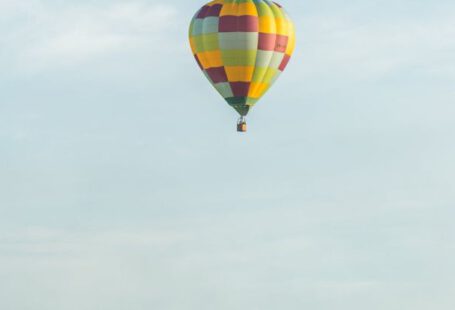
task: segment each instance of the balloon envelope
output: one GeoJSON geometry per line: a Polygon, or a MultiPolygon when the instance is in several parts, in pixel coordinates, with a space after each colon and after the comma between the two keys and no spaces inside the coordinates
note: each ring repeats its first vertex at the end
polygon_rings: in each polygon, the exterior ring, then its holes
{"type": "Polygon", "coordinates": [[[201,8],[192,19],[189,31],[190,45],[195,58],[199,66],[209,81],[221,95],[240,115],[245,116],[276,80],[287,65],[292,55],[295,45],[294,25],[282,7],[276,3],[266,0],[216,0],[210,2],[201,8]]]}

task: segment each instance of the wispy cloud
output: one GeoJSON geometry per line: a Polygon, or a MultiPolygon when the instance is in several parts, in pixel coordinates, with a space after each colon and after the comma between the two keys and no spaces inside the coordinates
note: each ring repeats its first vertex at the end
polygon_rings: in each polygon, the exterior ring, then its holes
{"type": "Polygon", "coordinates": [[[302,35],[301,49],[305,54],[305,65],[304,69],[310,76],[331,74],[330,76],[356,79],[377,78],[404,70],[416,70],[426,73],[455,76],[455,65],[453,61],[453,51],[455,51],[455,41],[448,39],[455,36],[455,25],[453,21],[453,16],[447,14],[440,16],[436,15],[430,18],[420,19],[385,20],[381,21],[361,22],[337,16],[313,16],[305,19],[305,30],[302,35]]]}
{"type": "Polygon", "coordinates": [[[186,236],[182,233],[157,229],[143,229],[123,231],[110,231],[80,232],[62,230],[39,227],[31,227],[21,231],[9,232],[2,232],[0,235],[0,254],[6,254],[17,258],[20,257],[38,256],[48,257],[54,255],[67,257],[69,256],[88,255],[96,253],[100,254],[106,249],[118,247],[132,247],[134,248],[171,246],[177,242],[181,242],[186,240],[186,236]],[[103,249],[99,247],[103,244],[103,249]]]}
{"type": "Polygon", "coordinates": [[[3,4],[3,9],[0,13],[0,19],[8,19],[15,22],[10,23],[10,28],[0,32],[3,38],[2,46],[7,48],[3,50],[5,65],[19,66],[23,70],[34,70],[58,66],[76,64],[98,57],[103,57],[112,53],[119,52],[139,47],[157,50],[161,46],[157,43],[166,39],[165,31],[171,27],[177,15],[177,11],[171,4],[160,4],[137,1],[125,3],[115,2],[108,5],[78,4],[62,7],[37,1],[33,1],[26,6],[9,2],[3,4]]]}
{"type": "MultiPolygon", "coordinates": [[[[449,255],[439,262],[444,266],[451,266],[448,256],[454,253],[452,248],[446,248],[449,242],[434,243],[438,233],[433,233],[432,243],[426,246],[432,251],[422,251],[421,246],[408,239],[410,224],[402,224],[403,217],[386,227],[376,223],[379,218],[352,217],[341,222],[339,216],[344,212],[338,211],[338,216],[322,216],[323,210],[312,216],[301,208],[282,208],[192,216],[179,219],[149,221],[148,227],[117,227],[113,229],[67,229],[33,228],[0,232],[0,276],[7,281],[0,283],[0,294],[6,292],[0,303],[5,307],[13,305],[27,306],[32,300],[43,309],[56,309],[54,297],[65,304],[64,309],[96,309],[99,303],[111,309],[124,309],[123,303],[134,298],[139,308],[201,309],[208,303],[219,309],[230,309],[231,303],[252,306],[259,304],[265,309],[270,309],[275,296],[262,296],[264,292],[286,298],[289,306],[345,303],[352,304],[353,298],[363,304],[374,298],[382,303],[372,309],[393,308],[394,303],[404,296],[411,301],[417,293],[427,290],[430,283],[444,293],[452,288],[448,280],[426,263],[442,253],[449,255]],[[27,292],[33,292],[28,300],[21,298],[27,292]]],[[[415,302],[414,309],[423,309],[415,302]]]]}

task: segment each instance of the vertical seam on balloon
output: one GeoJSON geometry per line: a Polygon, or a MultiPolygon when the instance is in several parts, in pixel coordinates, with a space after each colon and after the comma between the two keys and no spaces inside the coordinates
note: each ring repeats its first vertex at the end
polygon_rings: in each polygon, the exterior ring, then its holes
{"type": "MultiPolygon", "coordinates": [[[[289,46],[290,41],[289,24],[290,20],[287,16],[287,14],[282,7],[274,3],[278,8],[281,12],[283,17],[283,19],[285,22],[284,34],[285,32],[288,39],[287,40],[286,45],[284,48],[284,55],[286,56],[287,47],[289,46]]],[[[283,59],[284,61],[284,58],[283,59]]]]}
{"type": "MultiPolygon", "coordinates": [[[[272,1],[272,3],[269,1],[265,0],[264,2],[266,2],[269,6],[270,11],[271,10],[273,18],[273,22],[275,23],[275,36],[274,41],[275,39],[273,46],[276,46],[277,34],[278,31],[277,26],[275,14],[272,8],[270,8],[271,5],[274,5],[272,1]]],[[[258,84],[258,88],[263,83],[270,69],[270,66],[272,62],[274,55],[273,53],[275,52],[273,49],[272,53],[272,57],[271,55],[268,65],[267,64],[265,72],[262,78],[258,84]]],[[[265,92],[262,95],[255,99],[258,99],[262,97],[262,96],[265,92]]],[[[270,86],[268,84],[267,91],[270,86]]]]}
{"type": "Polygon", "coordinates": [[[290,53],[289,55],[286,53],[290,43],[291,43],[291,38],[292,34],[290,31],[290,25],[292,22],[284,8],[278,5],[277,6],[281,12],[285,21],[285,28],[286,26],[285,32],[287,35],[287,40],[286,45],[284,48],[284,55],[283,59],[278,68],[279,74],[281,74],[285,69],[284,67],[283,70],[280,70],[281,65],[286,58],[287,54],[289,57],[289,62],[291,55],[290,53]]]}
{"type": "Polygon", "coordinates": [[[197,46],[195,38],[196,37],[192,32],[194,31],[196,24],[197,18],[201,11],[202,11],[203,7],[197,11],[195,15],[194,15],[190,25],[190,29],[188,30],[193,31],[189,34],[190,40],[190,46],[192,50],[193,55],[196,61],[198,62],[198,66],[200,66],[202,71],[205,71],[199,58],[197,54],[198,47],[197,46]],[[191,39],[193,39],[194,40],[192,45],[191,43],[191,39]],[[193,45],[194,43],[194,51],[193,49],[193,45]]]}
{"type": "Polygon", "coordinates": [[[282,70],[284,71],[292,58],[293,53],[295,49],[296,43],[295,28],[294,24],[292,20],[289,16],[287,12],[285,12],[286,17],[288,21],[288,30],[289,34],[288,39],[288,44],[285,51],[285,56],[287,55],[289,58],[285,68],[282,70]],[[291,48],[287,54],[289,46],[291,48]],[[292,46],[290,46],[290,45],[292,40],[292,46]]]}
{"type": "MultiPolygon", "coordinates": [[[[255,3],[255,5],[258,17],[258,41],[257,52],[255,62],[255,69],[253,75],[253,79],[254,77],[257,69],[258,59],[259,58],[258,56],[260,49],[259,50],[260,38],[260,23],[259,19],[260,19],[258,7],[257,8],[258,3],[255,3]]],[[[264,74],[259,80],[262,81],[265,77],[265,71],[264,74]]],[[[258,86],[256,87],[259,87],[259,83],[257,84],[258,86]]],[[[253,84],[253,81],[252,82],[253,84]]],[[[251,85],[250,86],[251,88],[251,85]]]]}
{"type": "MultiPolygon", "coordinates": [[[[202,21],[202,34],[200,34],[204,37],[206,35],[205,30],[207,20],[207,16],[206,15],[202,21]]],[[[208,68],[212,68],[211,61],[210,62],[210,57],[206,57],[206,58],[205,61],[207,62],[208,66],[208,68]]],[[[201,40],[204,42],[203,45],[204,52],[205,56],[206,56],[207,51],[206,49],[205,40],[201,40]]],[[[208,71],[205,68],[203,69],[206,71],[208,71]]],[[[213,84],[215,84],[214,82],[213,84]]],[[[210,11],[210,8],[209,9],[210,11]]],[[[218,45],[219,47],[219,44],[218,45]]]]}
{"type": "MultiPolygon", "coordinates": [[[[224,96],[218,89],[215,85],[219,84],[224,82],[215,83],[208,74],[208,73],[207,69],[211,68],[215,68],[217,66],[214,66],[212,60],[211,62],[210,57],[206,57],[206,61],[208,65],[208,68],[203,70],[207,73],[206,74],[208,79],[211,83],[210,83],[215,90],[224,98],[224,96]]],[[[219,31],[218,31],[215,33],[217,42],[218,50],[221,54],[221,51],[219,39],[219,31]]],[[[202,23],[202,24],[203,33],[207,25],[205,24],[208,20],[206,15],[202,23]]],[[[206,48],[205,40],[203,40],[203,43],[204,53],[207,53],[206,48]]],[[[218,16],[218,30],[219,30],[220,18],[220,16],[218,16]]],[[[206,35],[205,33],[202,35],[206,35]]]]}
{"type": "MultiPolygon", "coordinates": [[[[220,48],[221,55],[222,61],[222,65],[223,69],[226,73],[226,77],[227,75],[227,73],[225,61],[223,59],[223,51],[221,48],[221,39],[219,35],[218,36],[218,44],[220,48]]],[[[234,95],[234,91],[231,85],[228,76],[227,79],[227,85],[229,88],[233,97],[235,97],[234,95]]],[[[227,3],[223,1],[223,5],[222,9],[223,11],[224,6],[230,4],[234,4],[232,3],[227,3]]],[[[220,12],[219,26],[220,28],[221,22],[221,14],[220,12]]],[[[230,98],[228,97],[223,97],[227,102],[227,98],[230,98]]],[[[235,2],[235,3],[238,7],[237,0],[235,2]]],[[[230,15],[226,15],[224,16],[228,16],[230,15]]],[[[221,33],[220,31],[219,33],[221,33]]],[[[223,33],[225,33],[224,31],[223,33]]],[[[229,105],[229,102],[228,103],[229,105]]]]}
{"type": "Polygon", "coordinates": [[[197,17],[202,9],[203,8],[199,9],[193,17],[190,24],[189,31],[190,46],[194,55],[196,55],[196,50],[198,49],[193,50],[192,47],[191,40],[194,37],[192,32],[194,31],[195,23],[197,17]]]}
{"type": "MultiPolygon", "coordinates": [[[[223,58],[223,51],[221,47],[221,35],[220,37],[221,32],[219,30],[221,23],[221,13],[223,10],[225,5],[227,5],[228,4],[224,1],[223,1],[221,10],[220,11],[218,25],[218,34],[217,36],[218,44],[221,56],[222,66],[222,67],[226,74],[227,81],[225,82],[226,84],[229,88],[232,95],[233,96],[234,96],[232,87],[231,86],[229,80],[227,76],[227,72],[224,59],[223,58]]],[[[228,97],[226,97],[220,93],[225,100],[227,101],[227,98],[230,98],[228,97]]]]}
{"type": "MultiPolygon", "coordinates": [[[[275,8],[279,10],[286,24],[282,26],[284,27],[280,29],[282,33],[288,33],[288,23],[288,19],[285,15],[285,13],[284,9],[273,2],[270,2],[275,8]]],[[[276,77],[282,73],[279,69],[279,65],[275,74],[273,81],[276,81],[276,77]]],[[[284,55],[282,61],[283,61],[285,56],[285,52],[289,43],[289,38],[288,36],[288,41],[285,47],[283,55],[284,55]]],[[[266,77],[272,69],[269,63],[269,67],[266,73],[266,77]]],[[[264,93],[271,87],[271,83],[270,82],[267,88],[267,89],[264,93]]],[[[275,54],[274,54],[271,59],[271,63],[274,58],[275,54]]],[[[277,29],[277,37],[278,35],[278,27],[277,29]]],[[[276,15],[275,17],[274,15],[275,19],[276,21],[276,15]]],[[[276,43],[275,41],[275,45],[276,47],[276,43]]],[[[273,52],[276,53],[276,51],[273,52]]]]}
{"type": "MultiPolygon", "coordinates": [[[[235,13],[236,19],[236,33],[239,33],[240,19],[240,4],[239,0],[235,0],[236,10],[236,15],[235,13]]],[[[231,82],[229,82],[234,98],[236,98],[236,95],[234,94],[234,90],[232,89],[231,82]]],[[[241,105],[246,106],[246,102],[248,97],[246,95],[245,103],[241,105]]],[[[239,63],[239,59],[236,59],[236,63],[239,63]]],[[[238,111],[237,112],[242,115],[244,114],[238,111]]],[[[239,57],[239,53],[238,52],[236,56],[239,57]]],[[[247,110],[247,112],[245,115],[249,112],[247,110]]],[[[226,69],[225,70],[226,72],[226,69]]]]}
{"type": "Polygon", "coordinates": [[[289,56],[293,56],[292,55],[295,49],[296,45],[296,39],[295,26],[293,21],[290,17],[286,11],[286,17],[288,20],[288,22],[291,26],[292,33],[290,37],[290,39],[292,35],[292,38],[293,44],[292,48],[289,53],[289,56]]]}
{"type": "Polygon", "coordinates": [[[249,105],[246,103],[248,103],[250,90],[252,89],[253,80],[256,70],[257,66],[258,56],[259,48],[258,50],[259,42],[259,25],[260,27],[259,18],[259,12],[255,1],[252,1],[256,10],[257,22],[257,41],[258,39],[256,50],[255,61],[253,73],[248,89],[246,97],[245,105],[249,105]]]}
{"type": "MultiPolygon", "coordinates": [[[[235,0],[236,8],[236,12],[235,16],[236,16],[236,32],[238,35],[239,31],[240,9],[239,0],[235,0]]],[[[234,93],[234,89],[232,89],[231,82],[229,82],[229,84],[230,86],[234,97],[236,97],[234,93]]],[[[235,63],[237,63],[238,65],[239,62],[237,58],[235,63]]],[[[239,53],[237,53],[236,57],[239,57],[239,53]]],[[[226,68],[225,71],[227,72],[226,68]]]]}

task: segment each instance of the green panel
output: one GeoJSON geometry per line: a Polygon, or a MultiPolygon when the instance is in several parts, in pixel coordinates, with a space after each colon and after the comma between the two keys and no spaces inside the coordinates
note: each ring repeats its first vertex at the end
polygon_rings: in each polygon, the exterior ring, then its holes
{"type": "Polygon", "coordinates": [[[270,63],[273,57],[274,53],[273,51],[268,51],[258,50],[255,65],[255,71],[253,75],[253,80],[256,82],[262,82],[265,78],[266,72],[267,74],[267,69],[270,65],[270,63]]]}
{"type": "Polygon", "coordinates": [[[282,62],[285,54],[281,52],[274,52],[274,53],[269,65],[270,68],[278,69],[282,62]]]}
{"type": "Polygon", "coordinates": [[[233,97],[229,98],[225,98],[226,101],[231,105],[245,104],[247,100],[247,98],[245,97],[233,97]]]}
{"type": "Polygon", "coordinates": [[[261,67],[256,67],[253,76],[253,80],[251,81],[258,83],[263,83],[270,84],[274,77],[277,72],[278,74],[279,70],[278,69],[261,67]]]}
{"type": "Polygon", "coordinates": [[[201,52],[217,50],[219,49],[218,38],[218,34],[216,33],[212,33],[214,34],[205,34],[197,36],[194,37],[196,46],[196,51],[197,53],[201,52]]]}
{"type": "Polygon", "coordinates": [[[191,24],[190,22],[189,33],[189,34],[190,39],[193,35],[193,32],[195,19],[192,19],[191,24]]]}
{"type": "Polygon", "coordinates": [[[198,16],[201,10],[201,9],[197,11],[193,17],[190,24],[189,31],[189,36],[192,37],[193,35],[195,21],[198,19],[196,17],[198,16]]]}
{"type": "Polygon", "coordinates": [[[222,50],[222,58],[224,66],[254,66],[256,61],[257,50],[222,50]]]}
{"type": "Polygon", "coordinates": [[[193,24],[192,30],[192,34],[190,35],[194,36],[201,35],[203,32],[203,19],[195,19],[192,24],[193,24]]]}
{"type": "Polygon", "coordinates": [[[259,67],[268,67],[272,59],[274,53],[275,52],[271,51],[258,50],[257,53],[256,66],[259,67]]]}
{"type": "Polygon", "coordinates": [[[262,83],[263,83],[271,85],[273,84],[276,78],[280,73],[280,72],[278,69],[270,68],[269,69],[265,75],[263,81],[262,79],[262,83]]]}
{"type": "Polygon", "coordinates": [[[268,68],[262,67],[255,67],[254,71],[253,76],[252,82],[254,82],[258,83],[262,81],[266,73],[268,68]]]}
{"type": "Polygon", "coordinates": [[[226,32],[224,33],[219,33],[219,45],[221,50],[253,50],[257,49],[258,45],[259,35],[257,32],[226,32]]]}
{"type": "Polygon", "coordinates": [[[248,99],[247,97],[234,97],[230,98],[225,98],[229,105],[231,105],[240,115],[245,116],[248,114],[249,110],[250,107],[246,104],[248,99]]]}
{"type": "Polygon", "coordinates": [[[227,98],[232,97],[234,96],[230,85],[227,81],[226,83],[218,83],[213,85],[223,98],[227,98]]]}
{"type": "Polygon", "coordinates": [[[259,100],[260,99],[251,98],[247,98],[247,102],[246,105],[250,107],[250,108],[254,106],[259,100]]]}
{"type": "Polygon", "coordinates": [[[270,82],[270,85],[273,85],[280,76],[282,72],[278,70],[277,72],[272,78],[270,82]]]}
{"type": "Polygon", "coordinates": [[[242,105],[232,105],[232,106],[240,115],[245,116],[248,114],[250,108],[249,106],[245,104],[240,104],[242,105]]]}
{"type": "Polygon", "coordinates": [[[273,16],[273,12],[267,3],[266,3],[262,1],[260,2],[256,2],[255,4],[258,12],[258,16],[273,16]]]}
{"type": "MultiPolygon", "coordinates": [[[[269,84],[269,88],[270,88],[278,77],[280,72],[278,69],[284,57],[284,53],[274,52],[270,63],[264,74],[263,72],[262,80],[259,81],[259,83],[269,84]]],[[[259,72],[258,75],[260,74],[259,72]]]]}
{"type": "Polygon", "coordinates": [[[219,27],[219,17],[206,17],[203,21],[202,32],[203,34],[218,33],[219,27]]]}

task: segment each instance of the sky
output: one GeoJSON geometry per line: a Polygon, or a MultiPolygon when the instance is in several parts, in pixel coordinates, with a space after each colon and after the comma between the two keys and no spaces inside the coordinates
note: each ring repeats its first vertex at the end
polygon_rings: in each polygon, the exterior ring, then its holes
{"type": "Polygon", "coordinates": [[[236,114],[212,88],[196,66],[186,37],[190,19],[203,2],[176,0],[86,1],[0,0],[0,309],[29,310],[172,310],[293,309],[450,310],[455,309],[455,178],[455,86],[455,2],[421,0],[281,1],[297,26],[297,49],[285,73],[248,116],[249,131],[245,136],[235,132],[236,114]]]}

